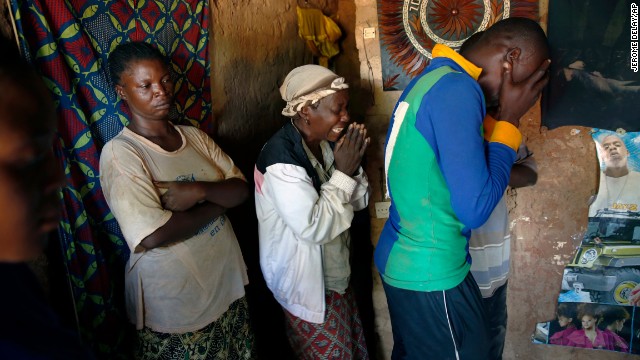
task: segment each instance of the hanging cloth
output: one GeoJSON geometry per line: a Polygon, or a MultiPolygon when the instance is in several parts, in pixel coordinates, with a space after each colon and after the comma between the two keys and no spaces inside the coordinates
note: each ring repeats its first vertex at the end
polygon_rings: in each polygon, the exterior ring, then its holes
{"type": "Polygon", "coordinates": [[[340,52],[339,46],[337,42],[342,35],[340,28],[332,19],[324,15],[321,10],[313,8],[302,8],[297,6],[298,30],[298,34],[307,44],[313,55],[319,58],[319,64],[328,68],[328,59],[336,55],[340,52]]]}

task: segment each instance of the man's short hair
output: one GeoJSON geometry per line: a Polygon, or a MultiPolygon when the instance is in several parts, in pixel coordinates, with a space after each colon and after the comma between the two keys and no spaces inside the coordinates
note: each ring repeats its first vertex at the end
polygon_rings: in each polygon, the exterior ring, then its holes
{"type": "Polygon", "coordinates": [[[499,39],[509,39],[511,43],[516,43],[545,52],[548,56],[549,51],[549,47],[546,35],[543,30],[537,22],[528,18],[518,17],[511,17],[497,22],[486,30],[480,40],[482,42],[486,41],[490,42],[499,39]]]}

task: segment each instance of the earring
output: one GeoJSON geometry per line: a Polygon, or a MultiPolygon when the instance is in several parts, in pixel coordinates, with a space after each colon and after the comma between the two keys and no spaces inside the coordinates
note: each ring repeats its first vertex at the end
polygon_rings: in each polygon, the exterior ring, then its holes
{"type": "Polygon", "coordinates": [[[306,117],[305,116],[305,120],[304,118],[306,124],[309,125],[310,125],[309,119],[306,117]]]}

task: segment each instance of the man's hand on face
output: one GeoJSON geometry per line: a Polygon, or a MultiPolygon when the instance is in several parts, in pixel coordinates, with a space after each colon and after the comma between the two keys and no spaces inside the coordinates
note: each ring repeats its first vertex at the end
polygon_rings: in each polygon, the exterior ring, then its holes
{"type": "Polygon", "coordinates": [[[503,65],[504,69],[500,93],[500,104],[495,119],[507,121],[518,127],[520,118],[534,105],[540,96],[542,90],[546,85],[549,79],[548,68],[549,70],[550,60],[546,59],[541,64],[529,77],[517,83],[513,81],[512,69],[512,65],[506,61],[503,65]]]}

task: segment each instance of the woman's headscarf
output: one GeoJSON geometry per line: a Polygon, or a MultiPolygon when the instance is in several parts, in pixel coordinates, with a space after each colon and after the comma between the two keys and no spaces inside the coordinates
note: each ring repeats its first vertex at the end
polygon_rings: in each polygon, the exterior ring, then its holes
{"type": "Polygon", "coordinates": [[[281,96],[287,103],[281,114],[292,118],[305,106],[317,103],[321,99],[338,91],[343,89],[347,89],[348,85],[343,77],[340,77],[333,72],[324,67],[317,65],[303,65],[292,70],[286,77],[280,89],[281,96]]]}

